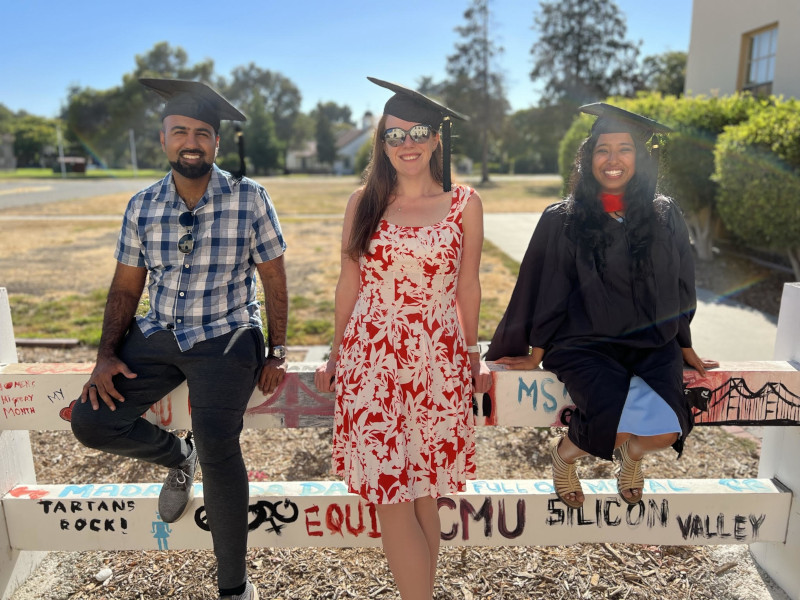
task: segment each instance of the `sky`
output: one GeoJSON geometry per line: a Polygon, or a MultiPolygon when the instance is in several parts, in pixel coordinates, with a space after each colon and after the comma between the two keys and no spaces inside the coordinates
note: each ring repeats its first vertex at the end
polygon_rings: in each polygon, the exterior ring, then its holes
{"type": "MultiPolygon", "coordinates": [[[[3,31],[0,40],[0,103],[15,112],[21,110],[44,117],[56,117],[66,102],[68,88],[73,85],[103,90],[120,85],[123,74],[134,71],[136,55],[146,54],[155,44],[164,41],[187,52],[190,64],[213,58],[216,75],[229,76],[233,68],[254,62],[259,67],[281,73],[296,85],[303,96],[301,110],[308,113],[319,101],[348,105],[357,120],[368,110],[380,114],[389,92],[365,80],[368,75],[414,87],[424,75],[439,81],[446,77],[447,56],[453,53],[459,37],[454,28],[465,23],[463,14],[470,0],[282,0],[195,1],[187,3],[146,0],[132,2],[72,0],[24,0],[6,3],[2,11],[3,31]]],[[[534,16],[539,7],[536,1],[490,0],[492,38],[504,51],[495,61],[504,75],[512,111],[535,106],[541,89],[528,78],[532,65],[530,50],[535,41],[534,16]]],[[[616,5],[626,17],[629,40],[642,41],[641,56],[688,50],[692,0],[616,0],[616,5]]]]}

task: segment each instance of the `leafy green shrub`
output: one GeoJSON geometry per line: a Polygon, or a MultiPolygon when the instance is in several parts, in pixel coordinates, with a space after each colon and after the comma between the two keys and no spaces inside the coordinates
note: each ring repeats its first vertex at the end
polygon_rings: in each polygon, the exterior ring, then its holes
{"type": "Polygon", "coordinates": [[[726,126],[737,124],[747,119],[765,103],[748,94],[720,98],[706,97],[682,98],[674,103],[669,119],[676,131],[665,141],[663,155],[664,175],[660,183],[662,191],[676,199],[686,214],[686,220],[693,237],[698,257],[709,261],[712,257],[713,232],[717,229],[719,218],[716,208],[718,189],[716,182],[712,178],[714,171],[714,149],[718,136],[726,126]]]}
{"type": "Polygon", "coordinates": [[[558,158],[559,172],[562,177],[564,184],[563,195],[566,195],[577,151],[583,141],[589,134],[595,117],[582,113],[576,117],[560,142],[558,158]]]}
{"type": "Polygon", "coordinates": [[[715,153],[716,169],[714,177],[719,186],[717,205],[721,218],[730,231],[750,245],[788,252],[796,277],[800,279],[800,102],[794,99],[784,102],[773,98],[774,105],[753,113],[749,119],[735,126],[728,127],[719,137],[715,153]]]}

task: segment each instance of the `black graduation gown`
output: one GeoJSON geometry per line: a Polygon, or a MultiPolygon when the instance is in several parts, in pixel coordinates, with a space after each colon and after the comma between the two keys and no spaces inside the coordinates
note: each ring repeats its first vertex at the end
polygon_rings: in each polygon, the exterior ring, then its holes
{"type": "Polygon", "coordinates": [[[632,375],[638,375],[665,400],[677,415],[682,434],[673,447],[680,455],[685,437],[693,427],[688,404],[684,399],[682,347],[691,347],[690,323],[696,308],[694,265],[687,228],[677,206],[665,197],[654,199],[665,211],[663,222],[656,227],[651,248],[652,273],[644,278],[634,277],[625,224],[610,218],[604,226],[608,241],[605,270],[601,277],[593,258],[579,252],[565,225],[567,220],[566,201],[548,207],[538,223],[520,267],[520,273],[507,310],[492,339],[486,359],[526,355],[533,346],[545,349],[543,367],[554,372],[565,385],[577,408],[569,423],[569,438],[584,451],[611,460],[617,429],[632,375]]]}

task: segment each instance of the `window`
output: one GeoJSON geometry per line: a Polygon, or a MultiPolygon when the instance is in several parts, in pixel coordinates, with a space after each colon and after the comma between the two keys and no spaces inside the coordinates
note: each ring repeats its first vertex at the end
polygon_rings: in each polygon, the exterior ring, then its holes
{"type": "Polygon", "coordinates": [[[774,72],[778,30],[777,24],[743,35],[743,56],[742,73],[740,89],[750,92],[757,96],[771,95],[774,72]]]}

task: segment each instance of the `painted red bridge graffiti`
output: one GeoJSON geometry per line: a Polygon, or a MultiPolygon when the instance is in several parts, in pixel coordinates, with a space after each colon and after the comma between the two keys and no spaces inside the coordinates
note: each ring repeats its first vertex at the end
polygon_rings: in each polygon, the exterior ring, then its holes
{"type": "Polygon", "coordinates": [[[694,419],[697,425],[726,423],[771,425],[800,425],[800,389],[792,389],[792,385],[773,377],[764,378],[737,376],[731,373],[715,373],[709,370],[707,377],[696,382],[690,380],[685,390],[690,404],[694,409],[694,419]]]}
{"type": "Polygon", "coordinates": [[[260,404],[249,407],[247,411],[247,415],[273,414],[281,416],[284,427],[330,427],[334,412],[334,400],[330,394],[320,394],[310,385],[305,384],[296,373],[289,373],[285,378],[277,390],[260,404]]]}

